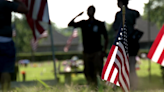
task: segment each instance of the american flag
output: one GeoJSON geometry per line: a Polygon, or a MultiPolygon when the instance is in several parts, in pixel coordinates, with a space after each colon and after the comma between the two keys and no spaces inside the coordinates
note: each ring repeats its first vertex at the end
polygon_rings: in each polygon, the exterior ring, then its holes
{"type": "Polygon", "coordinates": [[[73,30],[73,33],[72,34],[67,41],[66,46],[64,48],[64,52],[68,52],[69,48],[71,44],[72,40],[78,36],[78,31],[75,27],[73,30]]]}
{"type": "Polygon", "coordinates": [[[32,39],[31,43],[33,50],[36,50],[37,46],[38,40],[42,38],[47,37],[48,34],[46,30],[48,29],[48,25],[50,24],[49,14],[48,11],[48,5],[47,0],[24,0],[24,2],[27,7],[29,11],[26,15],[27,21],[29,25],[32,30],[34,38],[35,39],[32,39]]]}
{"type": "Polygon", "coordinates": [[[163,66],[164,66],[164,24],[163,26],[159,32],[156,38],[151,47],[147,56],[148,58],[157,63],[163,66]]]}
{"type": "Polygon", "coordinates": [[[104,80],[108,82],[114,83],[116,85],[121,87],[124,92],[129,92],[130,88],[129,73],[129,67],[128,50],[127,33],[126,25],[124,25],[124,27],[119,30],[117,37],[114,43],[111,48],[111,49],[107,58],[106,64],[104,65],[101,78],[103,79],[101,80],[104,80]]]}

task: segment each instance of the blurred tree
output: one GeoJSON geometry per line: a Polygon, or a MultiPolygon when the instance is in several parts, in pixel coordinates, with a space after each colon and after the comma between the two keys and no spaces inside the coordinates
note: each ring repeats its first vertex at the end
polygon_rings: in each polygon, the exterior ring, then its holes
{"type": "Polygon", "coordinates": [[[31,47],[30,43],[33,35],[32,36],[32,32],[26,20],[25,16],[22,16],[22,18],[18,18],[16,15],[13,23],[15,26],[16,33],[16,37],[14,37],[14,39],[16,46],[18,52],[31,52],[31,47]]]}
{"type": "MultiPolygon", "coordinates": [[[[23,16],[20,18],[19,18],[16,16],[14,16],[14,19],[13,24],[15,25],[16,33],[16,37],[13,38],[15,42],[16,46],[18,52],[31,52],[31,40],[33,37],[32,31],[28,24],[26,20],[26,18],[27,17],[23,16]]],[[[52,23],[52,29],[60,30],[56,27],[55,23],[52,23]]],[[[38,41],[40,42],[43,40],[38,41]]]]}
{"type": "Polygon", "coordinates": [[[149,14],[150,18],[150,21],[157,24],[158,28],[161,28],[162,24],[163,26],[164,20],[164,12],[163,14],[164,10],[164,1],[162,0],[148,0],[151,2],[146,4],[145,3],[144,14],[144,18],[148,19],[148,14],[149,14]],[[150,12],[148,13],[149,9],[149,4],[150,6],[150,12]]]}
{"type": "Polygon", "coordinates": [[[66,28],[62,28],[60,29],[60,33],[64,35],[65,36],[70,36],[72,33],[74,28],[72,27],[68,27],[66,28]]]}
{"type": "Polygon", "coordinates": [[[111,47],[114,42],[115,38],[115,32],[112,27],[112,24],[110,24],[106,23],[106,27],[108,34],[109,43],[108,44],[108,51],[109,51],[111,47]]]}

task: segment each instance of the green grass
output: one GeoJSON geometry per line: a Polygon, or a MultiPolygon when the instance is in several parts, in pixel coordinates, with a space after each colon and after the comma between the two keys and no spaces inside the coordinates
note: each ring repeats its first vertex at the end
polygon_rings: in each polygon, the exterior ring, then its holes
{"type": "Polygon", "coordinates": [[[35,80],[38,78],[42,80],[50,79],[54,79],[54,74],[53,69],[54,71],[53,64],[52,62],[43,62],[41,63],[31,63],[26,67],[20,65],[19,68],[20,73],[19,76],[18,81],[22,81],[21,71],[25,71],[26,73],[26,81],[30,81],[35,80]],[[37,67],[34,67],[35,66],[37,67]]]}
{"type": "MultiPolygon", "coordinates": [[[[22,76],[21,71],[25,71],[26,73],[26,81],[32,81],[38,79],[36,78],[43,80],[49,80],[54,79],[54,71],[53,62],[47,61],[39,63],[38,62],[36,63],[31,63],[26,67],[25,67],[21,65],[19,65],[19,71],[20,71],[18,80],[16,81],[22,81],[22,76]],[[34,67],[35,66],[37,67],[34,67]]],[[[75,75],[77,74],[72,74],[72,81],[75,83],[81,84],[85,84],[86,82],[86,81],[83,74],[81,74],[75,75]]],[[[64,83],[64,75],[62,75],[58,74],[59,70],[58,65],[59,67],[59,62],[57,62],[56,65],[57,77],[60,79],[60,83],[64,83]]],[[[61,63],[60,71],[64,71],[64,66],[63,68],[61,63]]],[[[81,67],[80,70],[83,70],[83,67],[81,67]]]]}
{"type": "MultiPolygon", "coordinates": [[[[149,60],[141,60],[140,69],[141,70],[137,70],[137,74],[139,78],[139,80],[138,91],[134,91],[137,92],[164,92],[164,85],[161,74],[160,65],[155,63],[151,62],[151,75],[149,78],[149,60]]],[[[64,82],[64,76],[58,74],[59,80],[60,80],[58,84],[54,86],[49,89],[47,89],[41,86],[26,88],[28,87],[22,88],[20,88],[15,92],[95,92],[90,89],[90,88],[85,85],[86,83],[86,82],[85,78],[83,74],[77,74],[79,75],[72,74],[72,84],[68,85],[65,85],[64,82]],[[26,90],[27,88],[29,90],[27,91],[26,90]],[[32,90],[33,91],[28,91],[30,90],[32,90]]],[[[48,61],[46,62],[38,63],[33,63],[31,64],[27,67],[20,66],[20,71],[26,71],[26,80],[29,81],[36,80],[37,78],[41,80],[45,80],[54,79],[54,74],[53,70],[54,70],[53,66],[53,62],[48,62],[48,61]],[[33,67],[31,66],[35,64],[37,65],[37,67],[33,67]]],[[[113,92],[109,86],[105,86],[100,92],[113,92]]],[[[19,80],[17,81],[22,81],[22,77],[20,73],[19,80]]],[[[57,61],[57,69],[59,63],[57,61]]],[[[63,67],[61,67],[61,70],[63,70],[63,67]]],[[[119,89],[116,91],[120,91],[120,89],[119,89]]]]}
{"type": "Polygon", "coordinates": [[[137,73],[139,77],[139,89],[144,90],[163,90],[162,92],[164,92],[164,85],[162,78],[160,66],[159,64],[155,63],[148,60],[141,60],[141,64],[140,67],[141,69],[137,71],[137,73]],[[151,62],[151,69],[150,67],[151,72],[149,72],[149,63],[151,62]]]}

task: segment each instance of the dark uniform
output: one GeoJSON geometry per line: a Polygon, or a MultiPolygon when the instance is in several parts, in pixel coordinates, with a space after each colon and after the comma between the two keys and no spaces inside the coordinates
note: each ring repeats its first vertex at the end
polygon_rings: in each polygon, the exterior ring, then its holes
{"type": "MultiPolygon", "coordinates": [[[[136,22],[136,20],[140,15],[138,11],[127,8],[126,9],[126,13],[125,17],[126,21],[128,38],[128,47],[129,57],[130,73],[130,80],[131,88],[136,85],[137,85],[135,80],[137,80],[137,77],[135,67],[136,62],[135,57],[137,55],[139,48],[139,44],[138,40],[136,40],[133,36],[134,31],[135,31],[134,27],[136,22]]],[[[113,24],[113,27],[115,31],[119,30],[119,29],[122,24],[122,11],[118,12],[117,11],[115,18],[115,20],[113,24]]]]}
{"type": "Polygon", "coordinates": [[[18,7],[18,4],[17,3],[4,0],[0,0],[0,74],[4,72],[6,72],[10,73],[14,72],[15,58],[15,48],[14,43],[12,39],[12,33],[11,18],[11,13],[12,11],[16,11],[18,7]]]}
{"type": "Polygon", "coordinates": [[[89,84],[90,83],[96,83],[97,85],[97,77],[96,77],[98,73],[101,77],[101,74],[103,66],[103,59],[102,52],[103,48],[101,38],[102,34],[104,37],[105,38],[107,38],[107,32],[105,27],[104,22],[101,22],[97,20],[91,21],[87,20],[83,20],[79,22],[73,24],[74,27],[80,27],[82,31],[83,48],[83,53],[84,67],[85,65],[84,71],[86,78],[89,84]]]}
{"type": "MultiPolygon", "coordinates": [[[[127,28],[128,34],[128,43],[129,51],[128,49],[129,53],[129,56],[136,56],[138,52],[139,48],[139,44],[138,41],[133,41],[136,40],[132,38],[133,36],[134,31],[135,31],[134,27],[136,22],[136,20],[140,15],[138,11],[130,9],[127,8],[126,11],[126,19],[125,17],[126,21],[127,28]]],[[[115,22],[114,20],[113,26],[114,30],[119,30],[119,29],[122,24],[122,12],[120,11],[121,12],[117,12],[115,18],[115,22]]]]}

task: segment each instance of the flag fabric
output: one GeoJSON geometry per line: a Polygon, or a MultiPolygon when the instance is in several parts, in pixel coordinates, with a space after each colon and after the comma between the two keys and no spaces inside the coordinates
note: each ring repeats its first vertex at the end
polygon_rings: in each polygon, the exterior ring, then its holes
{"type": "Polygon", "coordinates": [[[65,48],[64,46],[64,51],[67,52],[68,51],[71,44],[72,40],[78,36],[78,31],[75,27],[72,34],[67,41],[65,48]]]}
{"type": "Polygon", "coordinates": [[[128,49],[127,32],[126,25],[124,25],[124,27],[119,30],[118,34],[114,43],[112,46],[107,58],[107,60],[103,68],[101,79],[102,77],[102,81],[103,80],[107,81],[108,84],[110,82],[115,84],[116,85],[121,87],[124,92],[129,92],[130,88],[129,73],[129,60],[128,49]]]}
{"type": "Polygon", "coordinates": [[[48,26],[50,23],[49,15],[48,10],[48,4],[47,0],[24,0],[24,2],[27,7],[29,11],[26,15],[26,18],[29,25],[32,30],[34,38],[35,39],[32,39],[31,43],[33,50],[36,50],[37,44],[39,39],[46,37],[47,37],[48,34],[46,30],[48,29],[48,26]]]}
{"type": "Polygon", "coordinates": [[[164,66],[164,24],[163,26],[159,32],[157,36],[150,49],[148,53],[147,57],[152,60],[152,61],[157,63],[163,66],[164,66]]]}

